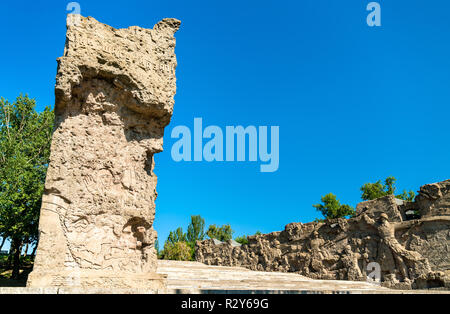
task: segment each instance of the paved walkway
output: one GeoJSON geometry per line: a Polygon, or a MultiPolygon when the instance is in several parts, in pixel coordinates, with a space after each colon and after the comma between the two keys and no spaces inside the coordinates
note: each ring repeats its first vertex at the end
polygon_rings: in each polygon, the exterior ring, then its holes
{"type": "Polygon", "coordinates": [[[182,293],[201,294],[233,294],[262,294],[266,293],[279,294],[327,294],[331,293],[340,294],[384,294],[425,293],[450,293],[450,291],[402,291],[386,289],[366,282],[337,281],[325,280],[315,280],[299,275],[291,273],[265,272],[257,272],[238,267],[229,267],[209,266],[195,262],[158,261],[158,273],[167,275],[167,282],[168,286],[166,291],[153,291],[129,289],[123,290],[101,288],[97,289],[65,288],[44,288],[40,289],[22,288],[0,288],[0,294],[71,294],[75,293],[100,294],[108,293],[119,294],[148,294],[159,293],[178,294],[182,293]]]}
{"type": "Polygon", "coordinates": [[[180,292],[184,293],[188,292],[195,293],[202,292],[198,290],[213,290],[238,291],[282,293],[379,293],[388,293],[394,291],[364,282],[321,280],[315,280],[293,273],[263,272],[251,271],[244,268],[236,267],[229,267],[209,266],[195,262],[158,261],[158,273],[168,275],[168,290],[181,290],[180,292]]]}

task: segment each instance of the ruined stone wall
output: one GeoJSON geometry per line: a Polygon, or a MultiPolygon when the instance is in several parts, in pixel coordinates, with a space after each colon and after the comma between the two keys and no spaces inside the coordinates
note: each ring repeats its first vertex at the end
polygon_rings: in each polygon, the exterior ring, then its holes
{"type": "Polygon", "coordinates": [[[418,197],[416,199],[416,205],[422,217],[437,216],[450,216],[450,180],[449,180],[438,183],[425,185],[421,187],[418,197]]]}
{"type": "Polygon", "coordinates": [[[163,277],[155,274],[157,257],[154,247],[157,235],[153,227],[157,179],[154,173],[154,154],[162,152],[164,128],[169,124],[173,111],[176,88],[175,70],[177,63],[175,55],[175,34],[181,23],[174,19],[164,19],[152,29],[133,27],[126,29],[115,29],[92,18],[81,17],[81,25],[68,26],[64,56],[58,59],[58,72],[55,90],[56,98],[55,110],[56,121],[40,219],[40,237],[33,273],[29,276],[28,287],[67,286],[123,288],[158,288],[164,286],[163,277]]]}
{"type": "MultiPolygon", "coordinates": [[[[450,268],[450,216],[442,215],[442,205],[434,217],[432,208],[437,204],[442,204],[442,198],[437,198],[429,202],[427,211],[429,215],[421,219],[408,220],[408,213],[413,209],[418,210],[418,203],[409,203],[396,199],[393,195],[362,203],[357,206],[357,217],[348,220],[344,219],[329,220],[324,223],[294,223],[287,225],[284,231],[249,237],[249,245],[237,246],[230,242],[218,244],[211,240],[196,243],[196,260],[209,265],[236,266],[246,267],[252,270],[294,272],[315,279],[365,281],[372,270],[369,264],[375,262],[380,265],[381,279],[384,286],[401,289],[420,288],[450,288],[449,274],[450,268]]],[[[441,197],[446,198],[449,194],[443,193],[441,197]]],[[[449,184],[447,181],[439,185],[449,184]]],[[[426,186],[420,190],[427,190],[426,186]]]]}

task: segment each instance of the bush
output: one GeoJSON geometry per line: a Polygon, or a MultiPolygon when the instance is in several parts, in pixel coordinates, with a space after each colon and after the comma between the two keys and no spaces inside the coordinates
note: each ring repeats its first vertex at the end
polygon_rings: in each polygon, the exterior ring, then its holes
{"type": "Polygon", "coordinates": [[[184,233],[181,227],[174,231],[170,232],[169,236],[165,243],[163,251],[160,252],[158,256],[162,259],[176,260],[189,261],[195,261],[195,247],[196,241],[200,241],[204,239],[205,235],[204,231],[204,227],[205,221],[201,216],[191,216],[191,222],[188,227],[188,232],[184,233]],[[185,249],[187,245],[188,249],[185,249]]]}
{"type": "Polygon", "coordinates": [[[192,248],[188,243],[184,242],[175,242],[177,243],[166,242],[163,253],[162,254],[163,259],[168,260],[185,261],[189,261],[191,260],[193,255],[192,248]]]}
{"type": "Polygon", "coordinates": [[[210,225],[206,235],[212,239],[216,239],[220,241],[225,242],[230,240],[234,237],[233,236],[234,231],[232,229],[230,225],[223,225],[222,227],[218,227],[215,225],[210,225]]]}
{"type": "Polygon", "coordinates": [[[241,245],[245,245],[249,243],[248,238],[248,237],[244,235],[245,236],[238,237],[234,240],[237,242],[241,244],[241,245]]]}
{"type": "MultiPolygon", "coordinates": [[[[385,179],[384,184],[382,184],[380,180],[374,183],[367,183],[363,185],[360,189],[362,193],[361,198],[366,201],[375,199],[383,197],[389,195],[395,195],[396,188],[395,184],[397,180],[392,176],[385,179]]],[[[412,191],[405,191],[401,194],[395,196],[398,198],[407,201],[414,201],[415,197],[415,193],[412,191]]]]}

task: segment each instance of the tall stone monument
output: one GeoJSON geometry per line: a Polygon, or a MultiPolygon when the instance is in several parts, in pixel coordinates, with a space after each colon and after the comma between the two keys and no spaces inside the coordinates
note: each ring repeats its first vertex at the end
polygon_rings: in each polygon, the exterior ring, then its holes
{"type": "Polygon", "coordinates": [[[53,287],[162,289],[165,285],[164,277],[156,274],[156,252],[154,246],[157,236],[153,226],[154,221],[157,178],[154,173],[154,154],[162,152],[164,129],[171,120],[176,90],[175,70],[177,63],[174,51],[176,42],[174,35],[180,27],[180,21],[173,19],[164,19],[151,30],[133,26],[126,29],[115,29],[91,18],[79,17],[79,23],[68,27],[64,56],[58,59],[58,70],[55,89],[56,99],[55,107],[56,121],[51,150],[51,158],[47,176],[40,219],[40,237],[34,269],[28,280],[28,287],[53,287]]]}

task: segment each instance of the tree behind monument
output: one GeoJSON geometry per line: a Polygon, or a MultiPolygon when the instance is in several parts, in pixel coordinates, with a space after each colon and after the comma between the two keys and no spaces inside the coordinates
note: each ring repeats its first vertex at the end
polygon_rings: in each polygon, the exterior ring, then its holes
{"type": "Polygon", "coordinates": [[[53,111],[48,107],[41,113],[36,112],[36,101],[26,96],[20,95],[13,104],[2,98],[0,100],[0,237],[11,240],[11,249],[10,254],[13,271],[12,278],[17,280],[20,270],[20,256],[23,245],[36,244],[38,239],[38,223],[42,197],[47,169],[49,161],[51,139],[52,135],[54,119],[53,111]]]}

